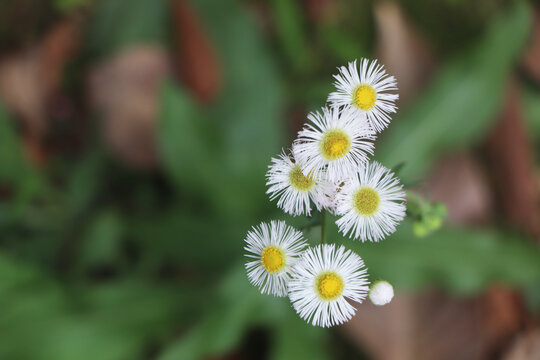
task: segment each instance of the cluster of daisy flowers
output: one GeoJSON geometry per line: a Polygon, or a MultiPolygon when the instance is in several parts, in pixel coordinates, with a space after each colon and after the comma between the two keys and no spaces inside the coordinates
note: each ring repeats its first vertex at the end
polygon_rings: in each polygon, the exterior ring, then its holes
{"type": "MultiPolygon", "coordinates": [[[[389,76],[379,62],[362,59],[358,65],[356,61],[338,69],[339,73],[334,76],[336,90],[328,95],[328,105],[308,115],[308,122],[299,133],[290,150],[284,151],[273,159],[267,174],[268,193],[271,200],[277,199],[277,206],[290,215],[312,215],[312,205],[323,215],[327,212],[338,217],[336,224],[342,234],[356,240],[378,242],[395,231],[406,212],[404,189],[395,175],[382,165],[369,159],[374,153],[376,136],[390,124],[391,114],[396,113],[397,85],[394,76],[389,76]]],[[[282,221],[263,222],[248,232],[244,248],[250,261],[246,265],[249,281],[263,293],[283,297],[288,296],[294,308],[301,318],[316,326],[328,327],[341,324],[351,319],[356,310],[353,303],[361,303],[368,296],[374,305],[383,305],[391,301],[394,295],[392,286],[387,281],[378,281],[370,286],[367,270],[361,257],[345,247],[324,243],[324,219],[322,215],[321,234],[321,245],[310,246],[302,233],[282,221]]]]}

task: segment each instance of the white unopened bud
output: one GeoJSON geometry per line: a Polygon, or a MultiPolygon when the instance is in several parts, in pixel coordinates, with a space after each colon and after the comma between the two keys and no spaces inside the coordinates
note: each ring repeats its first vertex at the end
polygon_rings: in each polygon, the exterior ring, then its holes
{"type": "Polygon", "coordinates": [[[392,285],[386,281],[376,281],[371,287],[369,294],[369,298],[371,302],[375,305],[381,306],[388,304],[392,300],[394,295],[394,291],[392,285]]]}

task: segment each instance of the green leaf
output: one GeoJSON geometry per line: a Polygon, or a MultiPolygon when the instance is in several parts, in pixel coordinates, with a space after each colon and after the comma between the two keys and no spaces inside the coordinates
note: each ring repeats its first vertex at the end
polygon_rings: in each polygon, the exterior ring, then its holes
{"type": "Polygon", "coordinates": [[[205,25],[217,49],[224,80],[224,87],[215,102],[203,108],[194,104],[188,95],[170,85],[165,87],[162,102],[162,122],[159,139],[166,167],[176,180],[180,190],[190,194],[194,193],[204,198],[224,217],[249,221],[260,217],[261,213],[270,208],[265,192],[264,175],[272,156],[279,152],[282,143],[284,103],[282,83],[271,52],[264,45],[264,41],[256,25],[244,8],[234,1],[226,0],[218,2],[203,0],[193,4],[205,25]]]}
{"type": "Polygon", "coordinates": [[[272,156],[278,152],[283,144],[283,119],[285,107],[282,78],[277,69],[273,54],[267,46],[257,25],[249,12],[236,1],[228,0],[218,1],[202,0],[195,3],[217,49],[226,81],[218,101],[209,109],[209,117],[223,139],[223,160],[231,177],[242,184],[242,190],[260,199],[264,198],[264,174],[272,156]]]}
{"type": "Polygon", "coordinates": [[[56,0],[55,3],[56,7],[60,12],[64,13],[68,13],[72,11],[76,10],[81,7],[86,5],[90,5],[93,1],[94,0],[56,0]]]}
{"type": "Polygon", "coordinates": [[[172,289],[146,283],[140,279],[136,281],[112,281],[100,286],[79,286],[72,288],[65,287],[55,281],[42,270],[10,259],[0,253],[0,306],[7,310],[0,317],[0,330],[3,336],[0,346],[0,358],[10,359],[63,360],[87,360],[99,358],[109,360],[132,359],[142,354],[146,347],[174,325],[179,319],[187,319],[197,306],[200,299],[194,291],[188,288],[172,289]]]}
{"type": "Polygon", "coordinates": [[[5,184],[15,184],[24,179],[32,170],[30,166],[24,158],[22,154],[21,143],[19,138],[14,129],[15,125],[9,117],[4,107],[0,102],[0,183],[5,184]]]}
{"type": "Polygon", "coordinates": [[[199,324],[164,351],[158,360],[171,360],[175,359],[192,360],[200,359],[211,355],[222,354],[230,350],[240,342],[245,332],[250,325],[256,322],[258,318],[257,313],[266,307],[261,303],[263,295],[259,294],[257,290],[248,283],[244,268],[235,268],[221,283],[220,291],[213,299],[212,308],[200,322],[199,324]]]}
{"type": "Polygon", "coordinates": [[[194,189],[207,189],[214,186],[213,175],[218,171],[217,167],[219,163],[215,146],[210,143],[211,136],[207,133],[204,125],[205,119],[189,95],[170,81],[164,84],[161,94],[161,110],[159,126],[159,147],[164,167],[179,186],[194,189]]]}
{"type": "Polygon", "coordinates": [[[238,222],[227,222],[222,219],[206,217],[202,214],[194,213],[193,209],[179,208],[174,208],[155,215],[146,215],[133,217],[127,220],[129,224],[126,230],[131,238],[135,240],[139,249],[145,253],[145,259],[150,267],[157,266],[162,263],[174,263],[186,268],[196,269],[201,272],[206,273],[220,272],[234,262],[238,262],[241,257],[241,252],[243,237],[247,231],[248,227],[244,227],[238,222]]]}
{"type": "Polygon", "coordinates": [[[178,190],[203,198],[218,211],[224,214],[239,213],[239,200],[243,199],[240,179],[232,176],[231,170],[232,164],[224,162],[223,153],[219,150],[215,135],[216,129],[212,127],[207,118],[194,103],[188,94],[171,82],[166,82],[162,89],[161,112],[159,126],[159,140],[158,144],[164,167],[177,186],[178,190]]]}
{"type": "MultiPolygon", "coordinates": [[[[336,22],[336,24],[330,24],[320,23],[317,32],[318,38],[322,41],[329,52],[333,54],[344,62],[350,61],[352,59],[367,55],[366,47],[364,39],[367,38],[364,34],[363,39],[359,39],[355,32],[352,32],[340,22],[336,22]]],[[[326,78],[325,81],[330,82],[330,78],[326,78]]],[[[327,94],[335,90],[331,89],[327,94]]]]}
{"type": "Polygon", "coordinates": [[[281,45],[290,65],[294,68],[295,72],[307,73],[313,65],[313,59],[310,55],[307,38],[303,28],[304,23],[303,12],[300,7],[299,3],[293,0],[273,0],[271,3],[274,21],[281,45]]]}
{"type": "Polygon", "coordinates": [[[274,338],[275,346],[272,350],[271,359],[276,360],[300,359],[321,360],[329,359],[331,358],[328,352],[328,330],[308,324],[297,315],[290,306],[288,316],[277,324],[274,333],[274,338]]]}
{"type": "Polygon", "coordinates": [[[523,96],[523,103],[525,112],[525,116],[527,123],[528,134],[537,143],[540,139],[540,93],[538,89],[534,89],[530,87],[524,87],[521,92],[523,96]]]}
{"type": "Polygon", "coordinates": [[[112,210],[104,210],[98,213],[93,221],[91,222],[81,245],[79,260],[79,266],[85,268],[89,268],[100,265],[109,264],[113,264],[120,250],[123,227],[122,219],[118,213],[112,210]]]}
{"type": "Polygon", "coordinates": [[[405,181],[410,181],[424,173],[437,157],[448,150],[467,146],[481,138],[494,120],[496,112],[500,109],[508,75],[527,41],[531,25],[530,8],[523,2],[518,2],[513,9],[492,24],[482,41],[467,53],[445,66],[434,82],[417,103],[411,108],[398,115],[383,135],[383,141],[377,146],[376,157],[387,166],[392,167],[403,161],[407,161],[407,165],[402,171],[401,175],[405,181]]]}
{"type": "Polygon", "coordinates": [[[69,174],[69,178],[66,188],[62,193],[63,200],[65,203],[66,211],[68,211],[70,219],[74,219],[83,214],[91,205],[99,195],[101,190],[104,177],[106,170],[106,158],[101,148],[99,147],[82,155],[74,165],[65,170],[69,174]]]}
{"type": "Polygon", "coordinates": [[[29,203],[38,198],[42,198],[50,195],[50,188],[41,174],[33,168],[23,155],[21,145],[21,140],[15,131],[15,124],[12,122],[2,104],[0,102],[0,185],[8,188],[11,192],[8,208],[0,208],[0,212],[5,212],[2,220],[8,223],[11,221],[19,219],[27,213],[29,203]]]}

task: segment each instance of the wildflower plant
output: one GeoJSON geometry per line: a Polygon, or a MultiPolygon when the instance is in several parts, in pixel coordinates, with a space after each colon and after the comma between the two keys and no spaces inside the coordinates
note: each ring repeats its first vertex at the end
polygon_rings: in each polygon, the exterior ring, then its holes
{"type": "Polygon", "coordinates": [[[289,150],[284,150],[272,160],[266,175],[269,196],[286,214],[312,216],[313,207],[321,213],[321,244],[310,245],[301,232],[281,221],[260,224],[248,232],[244,249],[249,260],[246,266],[249,281],[260,289],[261,293],[277,296],[288,296],[294,309],[302,319],[315,326],[329,327],[341,324],[351,319],[356,311],[354,303],[362,303],[367,296],[375,305],[383,305],[390,302],[394,294],[392,286],[387,281],[377,281],[370,287],[367,269],[360,255],[344,247],[325,243],[325,215],[330,213],[338,217],[336,224],[340,232],[353,240],[379,242],[394,232],[406,214],[406,194],[400,181],[392,171],[369,158],[374,154],[376,136],[390,124],[392,114],[396,112],[397,80],[388,74],[378,62],[361,59],[359,69],[356,60],[338,69],[339,73],[334,75],[336,91],[329,94],[327,106],[306,116],[308,120],[289,150]]]}

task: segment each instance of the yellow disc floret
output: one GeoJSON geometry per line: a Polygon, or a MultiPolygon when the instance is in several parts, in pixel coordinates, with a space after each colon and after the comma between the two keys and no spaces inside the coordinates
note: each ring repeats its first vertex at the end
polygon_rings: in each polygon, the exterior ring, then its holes
{"type": "Polygon", "coordinates": [[[378,210],[380,202],[380,198],[378,192],[371,188],[367,187],[363,187],[356,192],[354,196],[354,205],[356,210],[362,215],[372,215],[378,210]]]}
{"type": "Polygon", "coordinates": [[[336,129],[328,130],[323,136],[321,143],[321,153],[325,159],[332,161],[340,158],[346,155],[349,151],[351,147],[351,141],[348,135],[344,131],[336,129]]]}
{"type": "Polygon", "coordinates": [[[354,91],[353,96],[353,101],[356,106],[361,109],[365,111],[370,110],[374,107],[377,99],[377,92],[372,86],[367,84],[359,85],[354,91]]]}
{"type": "Polygon", "coordinates": [[[342,293],[344,289],[344,282],[341,276],[334,272],[327,272],[318,276],[316,282],[316,289],[318,294],[322,299],[327,300],[333,300],[338,298],[342,293]]]}
{"type": "Polygon", "coordinates": [[[285,267],[285,262],[286,258],[283,250],[275,246],[268,246],[262,251],[261,258],[261,262],[263,266],[269,273],[273,273],[277,272],[281,270],[285,267]]]}
{"type": "Polygon", "coordinates": [[[311,189],[315,183],[314,179],[309,176],[305,176],[302,171],[299,165],[295,165],[290,171],[289,176],[290,184],[295,188],[302,191],[306,191],[311,189]]]}

